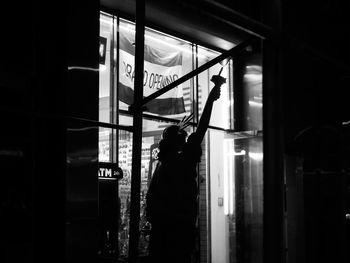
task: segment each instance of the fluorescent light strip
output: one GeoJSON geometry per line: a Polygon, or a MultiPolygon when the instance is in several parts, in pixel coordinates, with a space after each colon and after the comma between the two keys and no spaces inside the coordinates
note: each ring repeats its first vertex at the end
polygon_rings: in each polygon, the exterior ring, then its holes
{"type": "Polygon", "coordinates": [[[118,179],[116,178],[110,178],[98,177],[99,180],[106,180],[113,181],[118,179]]]}
{"type": "Polygon", "coordinates": [[[262,72],[262,66],[258,65],[248,65],[247,64],[246,69],[251,70],[258,72],[262,72]]]}
{"type": "Polygon", "coordinates": [[[80,66],[68,66],[68,70],[77,70],[88,71],[92,71],[99,72],[99,68],[95,69],[97,68],[86,67],[80,66]]]}
{"type": "Polygon", "coordinates": [[[241,155],[245,155],[246,153],[246,151],[244,150],[239,151],[241,152],[234,152],[230,155],[238,156],[241,155]]]}
{"type": "Polygon", "coordinates": [[[229,202],[230,202],[229,207],[229,214],[232,215],[234,211],[235,195],[234,197],[235,191],[235,187],[233,179],[234,177],[233,170],[234,172],[234,159],[232,154],[234,149],[233,142],[233,140],[229,140],[229,151],[230,153],[228,157],[229,159],[229,175],[228,173],[229,179],[229,202]]]}
{"type": "Polygon", "coordinates": [[[224,180],[223,184],[224,188],[224,214],[227,215],[229,214],[229,199],[228,180],[228,161],[229,155],[228,148],[228,144],[229,140],[228,139],[224,139],[223,142],[223,148],[224,166],[224,180]]]}
{"type": "Polygon", "coordinates": [[[249,100],[248,103],[250,106],[261,107],[264,105],[262,103],[249,100]]]}
{"type": "Polygon", "coordinates": [[[244,78],[250,81],[262,81],[262,74],[260,73],[246,73],[248,74],[244,74],[244,78]]]}

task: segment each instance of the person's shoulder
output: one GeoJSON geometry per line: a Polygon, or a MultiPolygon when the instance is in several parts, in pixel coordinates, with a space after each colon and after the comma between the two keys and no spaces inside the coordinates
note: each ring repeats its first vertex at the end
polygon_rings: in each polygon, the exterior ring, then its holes
{"type": "Polygon", "coordinates": [[[184,154],[188,160],[195,160],[197,163],[200,157],[202,153],[201,147],[201,143],[196,132],[194,132],[188,137],[186,145],[184,149],[184,154]]]}
{"type": "Polygon", "coordinates": [[[190,134],[187,140],[187,143],[191,144],[195,143],[199,143],[199,141],[198,134],[195,132],[194,132],[190,134]]]}

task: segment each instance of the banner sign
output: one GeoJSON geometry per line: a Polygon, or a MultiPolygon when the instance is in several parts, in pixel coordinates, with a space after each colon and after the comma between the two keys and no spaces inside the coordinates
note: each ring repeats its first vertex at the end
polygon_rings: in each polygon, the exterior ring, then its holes
{"type": "MultiPolygon", "coordinates": [[[[145,45],[144,58],[144,69],[143,82],[144,96],[146,97],[176,80],[182,75],[182,56],[181,52],[168,52],[145,45]]],[[[135,52],[135,48],[131,41],[126,33],[120,32],[119,70],[119,99],[130,106],[133,102],[134,86],[134,64],[135,60],[134,56],[135,52]]],[[[163,94],[156,99],[146,104],[148,113],[149,112],[162,115],[168,115],[177,114],[185,112],[184,102],[181,85],[163,94]]]]}

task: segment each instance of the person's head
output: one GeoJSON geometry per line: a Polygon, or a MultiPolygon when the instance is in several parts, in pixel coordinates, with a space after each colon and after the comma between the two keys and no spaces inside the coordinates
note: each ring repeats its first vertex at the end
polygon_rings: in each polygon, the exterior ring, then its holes
{"type": "Polygon", "coordinates": [[[164,129],[162,136],[162,139],[159,144],[160,151],[159,156],[160,158],[165,156],[166,155],[174,153],[177,153],[182,150],[186,141],[187,133],[187,132],[182,129],[177,125],[171,125],[164,129]]]}

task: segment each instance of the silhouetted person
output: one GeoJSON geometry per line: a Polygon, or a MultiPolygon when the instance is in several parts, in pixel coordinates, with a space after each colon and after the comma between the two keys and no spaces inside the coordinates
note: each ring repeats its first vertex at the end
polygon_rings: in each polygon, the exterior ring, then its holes
{"type": "Polygon", "coordinates": [[[226,79],[216,74],[212,79],[215,86],[210,92],[196,131],[190,135],[186,141],[187,134],[184,128],[189,125],[190,117],[182,121],[177,125],[172,125],[163,130],[162,139],[159,143],[159,161],[153,175],[146,198],[147,198],[146,208],[147,218],[152,225],[149,249],[151,263],[166,262],[186,263],[190,261],[195,244],[196,232],[197,206],[197,177],[196,168],[202,153],[201,144],[209,124],[213,104],[220,96],[220,88],[226,79]]]}

